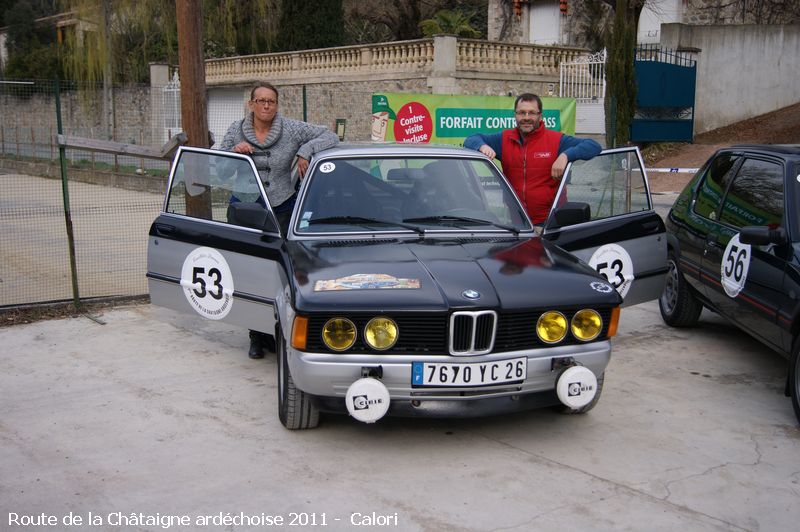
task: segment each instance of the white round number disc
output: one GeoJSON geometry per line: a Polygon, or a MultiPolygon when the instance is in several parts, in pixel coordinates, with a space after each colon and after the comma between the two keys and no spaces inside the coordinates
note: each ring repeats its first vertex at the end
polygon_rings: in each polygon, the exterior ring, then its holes
{"type": "Polygon", "coordinates": [[[234,285],[231,271],[223,255],[215,249],[207,247],[199,247],[192,251],[185,259],[182,267],[180,284],[189,303],[203,317],[216,320],[224,318],[229,312],[232,306],[233,300],[234,285]]]}
{"type": "Polygon", "coordinates": [[[598,248],[592,255],[589,261],[589,265],[602,275],[617,291],[624,298],[628,291],[634,279],[633,266],[632,260],[626,249],[617,244],[607,244],[598,248]]]}
{"type": "Polygon", "coordinates": [[[747,279],[751,255],[751,245],[740,243],[739,234],[736,234],[728,243],[722,257],[721,270],[721,283],[727,295],[732,298],[736,297],[740,293],[744,286],[747,279]]]}
{"type": "Polygon", "coordinates": [[[320,170],[323,173],[329,173],[335,170],[336,167],[334,163],[330,162],[321,163],[320,170]]]}

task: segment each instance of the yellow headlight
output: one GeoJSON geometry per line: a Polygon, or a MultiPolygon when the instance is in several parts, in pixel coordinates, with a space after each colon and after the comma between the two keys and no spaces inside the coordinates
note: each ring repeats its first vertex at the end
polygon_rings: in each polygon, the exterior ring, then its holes
{"type": "Polygon", "coordinates": [[[601,316],[596,311],[589,309],[584,309],[576,313],[572,319],[571,324],[571,332],[576,338],[582,341],[589,341],[595,339],[600,333],[603,326],[603,322],[601,316]]]}
{"type": "Polygon", "coordinates": [[[391,348],[397,341],[399,334],[398,328],[395,322],[389,318],[385,317],[376,317],[369,321],[366,326],[364,333],[367,344],[374,349],[379,350],[385,350],[391,348]]]}
{"type": "Polygon", "coordinates": [[[567,328],[567,319],[562,313],[555,311],[547,311],[540,316],[536,326],[536,331],[539,338],[545,343],[552,344],[559,342],[566,336],[567,328]]]}
{"type": "Polygon", "coordinates": [[[351,320],[344,318],[332,318],[326,322],[321,333],[326,346],[335,351],[343,351],[349,349],[354,343],[356,339],[356,328],[351,320]]]}

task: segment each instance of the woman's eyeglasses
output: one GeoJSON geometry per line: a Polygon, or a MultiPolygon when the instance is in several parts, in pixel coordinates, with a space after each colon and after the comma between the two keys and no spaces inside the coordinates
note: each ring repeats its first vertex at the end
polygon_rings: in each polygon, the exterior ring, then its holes
{"type": "Polygon", "coordinates": [[[259,99],[251,100],[252,102],[262,106],[274,106],[278,103],[277,100],[271,99],[265,99],[261,98],[259,99]]]}

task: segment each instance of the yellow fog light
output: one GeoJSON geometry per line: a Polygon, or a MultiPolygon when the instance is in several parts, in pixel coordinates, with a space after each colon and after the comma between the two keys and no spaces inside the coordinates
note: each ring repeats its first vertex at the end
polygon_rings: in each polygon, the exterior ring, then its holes
{"type": "Polygon", "coordinates": [[[364,336],[368,345],[374,349],[379,350],[385,350],[391,348],[396,342],[398,338],[398,328],[395,322],[389,318],[385,317],[376,317],[369,321],[365,327],[364,336]]]}
{"type": "Polygon", "coordinates": [[[562,313],[555,311],[547,311],[540,316],[536,326],[536,331],[539,338],[545,343],[552,344],[559,342],[565,337],[567,330],[567,319],[562,313]]]}
{"type": "Polygon", "coordinates": [[[326,322],[323,328],[322,333],[323,340],[327,347],[335,351],[343,351],[349,349],[354,343],[356,339],[356,328],[351,320],[344,318],[332,318],[326,322]]]}
{"type": "Polygon", "coordinates": [[[573,317],[571,323],[571,331],[574,336],[581,341],[590,341],[596,338],[601,332],[603,325],[602,319],[598,312],[590,309],[584,309],[577,312],[573,317]]]}

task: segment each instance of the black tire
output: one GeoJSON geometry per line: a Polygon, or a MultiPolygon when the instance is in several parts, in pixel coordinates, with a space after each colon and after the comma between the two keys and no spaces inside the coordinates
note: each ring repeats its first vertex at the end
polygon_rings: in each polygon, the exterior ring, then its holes
{"type": "Polygon", "coordinates": [[[795,414],[799,424],[800,422],[800,340],[797,340],[790,360],[788,380],[788,394],[790,395],[795,414]]]}
{"type": "Polygon", "coordinates": [[[312,402],[308,394],[296,388],[289,369],[285,341],[278,325],[275,336],[278,364],[278,382],[279,418],[284,427],[291,430],[315,428],[319,422],[319,412],[312,402]]]}
{"type": "Polygon", "coordinates": [[[678,268],[675,253],[671,249],[668,259],[668,271],[663,291],[658,301],[662,319],[668,325],[674,327],[690,327],[696,324],[704,306],[695,296],[683,275],[678,268]]]}
{"type": "Polygon", "coordinates": [[[556,412],[567,415],[580,414],[585,414],[594,408],[600,399],[604,384],[604,373],[597,377],[597,392],[591,402],[584,406],[576,409],[575,408],[571,408],[563,404],[556,405],[554,408],[556,412]]]}

